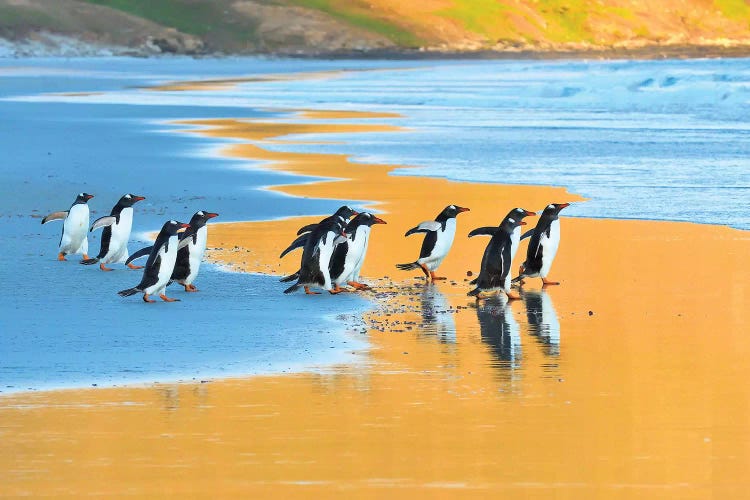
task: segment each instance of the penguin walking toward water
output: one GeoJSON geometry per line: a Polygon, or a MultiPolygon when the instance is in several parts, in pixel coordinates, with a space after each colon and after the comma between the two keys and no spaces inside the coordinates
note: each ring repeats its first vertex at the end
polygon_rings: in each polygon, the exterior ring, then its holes
{"type": "MultiPolygon", "coordinates": [[[[504,221],[510,218],[521,220],[528,216],[534,216],[537,214],[519,207],[513,209],[508,213],[499,226],[482,227],[472,230],[468,235],[469,238],[479,235],[486,235],[493,236],[499,231],[504,221]]],[[[516,226],[511,234],[511,238],[510,261],[512,262],[517,252],[521,238],[521,225],[516,226]]],[[[475,285],[479,279],[477,277],[469,283],[475,285]]]]}
{"type": "Polygon", "coordinates": [[[84,260],[88,258],[88,243],[87,236],[90,214],[88,201],[95,196],[87,193],[79,193],[68,211],[53,212],[42,219],[42,224],[57,220],[63,220],[63,227],[59,246],[58,261],[66,261],[65,256],[69,254],[82,254],[84,260]]]}
{"type": "MultiPolygon", "coordinates": [[[[112,209],[110,215],[97,219],[91,227],[90,231],[103,227],[99,254],[94,258],[81,260],[82,265],[90,265],[99,262],[101,271],[113,271],[104,264],[125,262],[129,256],[127,246],[132,228],[133,214],[133,205],[139,201],[144,200],[144,197],[131,194],[125,194],[112,209]]],[[[132,269],[142,269],[129,262],[128,266],[132,269]]]]}
{"type": "Polygon", "coordinates": [[[310,291],[311,286],[321,287],[333,294],[342,291],[333,289],[329,266],[334,247],[334,242],[338,236],[346,236],[342,222],[339,218],[331,217],[319,223],[310,231],[303,249],[300,270],[282,281],[289,281],[296,278],[297,282],[283,292],[287,294],[295,291],[303,286],[306,294],[315,294],[319,293],[310,291]]]}
{"type": "Polygon", "coordinates": [[[345,227],[351,217],[358,215],[358,212],[347,206],[342,206],[332,215],[321,220],[320,222],[307,225],[300,228],[297,233],[298,237],[281,253],[279,257],[282,258],[287,254],[295,249],[304,247],[305,244],[312,230],[319,224],[323,224],[333,220],[337,220],[345,227]]]}
{"type": "Polygon", "coordinates": [[[519,276],[513,279],[514,283],[520,281],[522,285],[525,277],[541,277],[544,286],[553,285],[559,285],[559,282],[549,281],[547,277],[559,247],[560,237],[560,227],[559,214],[561,210],[569,206],[569,203],[554,203],[545,207],[535,228],[522,236],[521,240],[531,237],[525,262],[520,266],[519,276]]]}
{"type": "Polygon", "coordinates": [[[470,210],[456,205],[449,205],[443,209],[434,221],[425,221],[405,233],[406,237],[414,233],[425,233],[419,257],[415,262],[395,265],[400,270],[410,270],[421,268],[425,275],[428,282],[447,279],[443,277],[438,277],[434,273],[445,258],[452,245],[456,230],[456,215],[470,210]]]}
{"type": "MultiPolygon", "coordinates": [[[[176,261],[172,275],[171,280],[183,285],[186,292],[196,292],[199,290],[192,284],[197,276],[206,249],[207,239],[207,221],[220,214],[202,211],[198,211],[192,217],[187,230],[180,234],[176,261]]],[[[149,255],[153,247],[149,246],[134,253],[126,260],[126,265],[138,258],[149,255]]]]}
{"type": "Polygon", "coordinates": [[[185,231],[190,225],[172,220],[168,220],[162,227],[150,252],[141,281],[136,287],[119,291],[119,295],[124,297],[133,295],[137,293],[143,293],[143,301],[152,303],[156,301],[150,299],[149,295],[157,293],[164,302],[173,302],[179,300],[167,297],[165,293],[166,288],[171,279],[177,257],[179,239],[178,234],[185,231]]]}
{"type": "Polygon", "coordinates": [[[386,224],[385,221],[367,212],[361,212],[347,224],[344,231],[346,236],[338,236],[329,264],[329,269],[334,291],[344,291],[341,285],[347,284],[358,290],[370,289],[367,285],[360,283],[359,274],[364,261],[368,246],[371,227],[375,224],[386,224]]]}
{"type": "Polygon", "coordinates": [[[511,270],[513,247],[513,233],[519,226],[527,224],[523,221],[512,216],[507,216],[496,230],[486,248],[482,259],[480,273],[475,281],[476,287],[466,295],[474,296],[478,299],[484,298],[501,290],[507,295],[508,299],[520,299],[519,295],[511,291],[511,270]]]}

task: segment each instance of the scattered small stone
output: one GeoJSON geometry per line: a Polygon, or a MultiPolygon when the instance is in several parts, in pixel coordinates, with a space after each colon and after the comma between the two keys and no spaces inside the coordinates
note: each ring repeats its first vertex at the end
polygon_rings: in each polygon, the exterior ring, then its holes
{"type": "Polygon", "coordinates": [[[473,272],[469,270],[469,271],[466,272],[466,276],[468,277],[472,277],[473,276],[473,272]]]}
{"type": "Polygon", "coordinates": [[[589,310],[588,313],[589,316],[593,316],[594,315],[593,311],[589,310]]]}

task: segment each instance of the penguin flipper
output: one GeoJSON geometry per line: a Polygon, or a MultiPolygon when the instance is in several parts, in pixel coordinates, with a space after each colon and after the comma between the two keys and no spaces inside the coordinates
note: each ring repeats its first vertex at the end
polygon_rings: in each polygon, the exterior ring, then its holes
{"type": "Polygon", "coordinates": [[[309,224],[302,227],[298,230],[297,235],[301,235],[304,233],[310,232],[318,226],[318,223],[312,223],[314,224],[309,224]]]}
{"type": "Polygon", "coordinates": [[[91,226],[90,231],[91,232],[98,228],[112,225],[116,222],[116,218],[113,216],[105,216],[96,220],[91,226]]]}
{"type": "Polygon", "coordinates": [[[133,288],[122,290],[118,292],[118,296],[119,295],[123,297],[131,296],[142,291],[137,288],[138,287],[133,287],[133,288]]]}
{"type": "Polygon", "coordinates": [[[280,254],[279,258],[283,258],[286,254],[296,249],[302,247],[307,243],[309,236],[310,235],[306,233],[301,235],[292,242],[289,247],[288,247],[280,254]]]}
{"type": "Polygon", "coordinates": [[[293,281],[299,278],[300,271],[298,269],[298,271],[292,274],[287,276],[280,279],[280,282],[288,282],[293,281]]]}
{"type": "Polygon", "coordinates": [[[142,257],[150,255],[151,252],[153,248],[153,246],[149,246],[141,249],[129,256],[125,263],[126,265],[135,260],[142,257]]]}
{"type": "Polygon", "coordinates": [[[409,235],[421,232],[437,231],[443,228],[440,222],[434,221],[424,221],[417,226],[408,230],[405,234],[405,236],[409,236],[409,235]]]}
{"type": "Polygon", "coordinates": [[[522,240],[530,237],[533,235],[534,229],[530,229],[521,236],[520,240],[522,240]]]}
{"type": "Polygon", "coordinates": [[[476,288],[472,290],[467,293],[468,296],[474,296],[478,295],[482,291],[479,287],[476,288]]]}
{"type": "Polygon", "coordinates": [[[469,282],[470,285],[476,285],[478,282],[478,277],[474,279],[469,282]]]}
{"type": "Polygon", "coordinates": [[[300,284],[299,283],[296,283],[282,292],[285,294],[288,294],[293,292],[300,288],[300,284]]]}
{"type": "Polygon", "coordinates": [[[468,235],[469,238],[479,235],[485,235],[492,236],[499,231],[499,227],[480,227],[471,231],[468,235]]]}
{"type": "Polygon", "coordinates": [[[42,219],[41,224],[45,224],[52,221],[59,220],[63,220],[68,217],[69,211],[60,211],[54,212],[49,214],[42,219]]]}

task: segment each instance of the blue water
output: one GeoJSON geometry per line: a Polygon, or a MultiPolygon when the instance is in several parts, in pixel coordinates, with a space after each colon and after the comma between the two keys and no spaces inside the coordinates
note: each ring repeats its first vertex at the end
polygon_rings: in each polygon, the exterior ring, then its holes
{"type": "MultiPolygon", "coordinates": [[[[249,59],[200,60],[166,59],[0,60],[0,226],[3,232],[0,273],[0,391],[266,373],[352,360],[351,351],[366,345],[359,335],[346,334],[341,327],[367,306],[353,296],[283,296],[276,278],[227,273],[209,266],[198,280],[199,294],[171,293],[184,302],[146,306],[137,299],[122,299],[114,292],[138,283],[140,273],[121,269],[105,275],[94,268],[54,261],[61,225],[40,226],[38,216],[68,207],[77,192],[86,191],[97,195],[90,203],[95,216],[106,214],[119,196],[129,191],[149,198],[136,206],[135,238],[158,228],[167,217],[185,220],[198,209],[220,212],[220,221],[265,219],[295,215],[331,213],[340,201],[287,198],[258,188],[269,185],[311,180],[262,170],[250,162],[217,158],[209,152],[222,142],[176,132],[169,120],[210,117],[286,117],[285,110],[303,108],[399,111],[405,118],[375,120],[409,127],[409,133],[352,134],[341,144],[294,145],[294,149],[354,154],[354,160],[420,166],[396,173],[488,182],[560,185],[591,200],[566,210],[572,216],[682,220],[750,229],[749,205],[750,60],[615,62],[474,62],[312,61],[249,59]],[[167,81],[328,70],[358,70],[327,78],[246,83],[225,91],[155,93],[141,87],[167,81]]],[[[97,234],[89,240],[93,254],[99,246],[97,234]]],[[[131,252],[145,241],[131,243],[131,252]]]]}

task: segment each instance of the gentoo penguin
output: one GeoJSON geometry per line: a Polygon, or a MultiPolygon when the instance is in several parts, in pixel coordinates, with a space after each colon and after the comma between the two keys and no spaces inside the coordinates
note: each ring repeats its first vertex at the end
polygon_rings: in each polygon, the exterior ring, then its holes
{"type": "Polygon", "coordinates": [[[179,300],[165,296],[165,290],[172,276],[177,256],[179,239],[178,234],[190,226],[174,220],[168,220],[163,226],[158,235],[149,255],[141,282],[135,287],[119,291],[120,296],[130,296],[140,292],[144,294],[143,298],[144,302],[156,302],[149,299],[149,295],[157,293],[163,301],[172,302],[179,300]]]}
{"type": "MultiPolygon", "coordinates": [[[[511,235],[511,240],[510,261],[512,262],[518,249],[521,237],[521,225],[515,227],[511,235]]],[[[484,227],[477,228],[471,231],[468,235],[469,238],[479,235],[487,235],[492,236],[497,233],[502,225],[502,221],[500,226],[484,227]]],[[[533,216],[537,214],[521,208],[513,208],[506,216],[503,220],[504,221],[509,218],[520,220],[528,216],[533,216]]],[[[473,285],[477,283],[478,278],[476,278],[469,283],[473,285]]]]}
{"type": "MultiPolygon", "coordinates": [[[[99,262],[101,271],[112,271],[104,264],[123,262],[128,258],[128,251],[127,246],[132,228],[133,214],[133,204],[146,198],[132,194],[125,194],[112,209],[110,215],[97,219],[91,227],[90,232],[100,227],[104,227],[101,240],[101,247],[97,257],[80,261],[85,265],[90,265],[99,262]]],[[[131,263],[127,265],[132,269],[139,269],[143,266],[136,266],[131,263]]]]}
{"type": "Polygon", "coordinates": [[[551,285],[556,285],[560,283],[547,280],[547,276],[557,252],[560,240],[560,229],[559,212],[570,205],[567,203],[554,203],[545,207],[535,228],[523,235],[520,239],[531,237],[525,262],[521,265],[518,277],[514,278],[513,282],[521,281],[526,277],[541,277],[544,286],[551,285]]]}
{"type": "Polygon", "coordinates": [[[339,235],[346,236],[341,220],[337,218],[326,218],[328,219],[317,224],[310,232],[303,249],[300,269],[296,274],[296,283],[285,290],[284,293],[290,293],[303,286],[306,294],[315,294],[319,292],[311,292],[309,287],[314,286],[323,288],[333,294],[337,293],[341,290],[333,290],[329,267],[334,245],[334,241],[339,235]]]}
{"type": "Polygon", "coordinates": [[[527,224],[523,221],[510,216],[505,218],[497,230],[493,235],[484,252],[480,271],[476,281],[476,288],[468,293],[469,296],[474,296],[478,298],[485,298],[489,295],[500,290],[504,291],[509,299],[517,299],[521,297],[511,291],[511,273],[512,235],[516,227],[527,224]]]}
{"type": "MultiPolygon", "coordinates": [[[[180,235],[179,240],[177,258],[171,280],[176,281],[184,286],[186,292],[198,292],[197,288],[192,284],[197,276],[206,247],[207,239],[207,230],[206,223],[210,219],[218,216],[220,214],[201,211],[197,211],[190,220],[190,227],[180,235]]],[[[152,246],[137,251],[126,260],[126,265],[136,259],[150,254],[152,246]]]]}
{"type": "Polygon", "coordinates": [[[346,236],[338,236],[330,261],[329,268],[332,282],[336,291],[342,291],[341,285],[345,283],[359,290],[369,289],[368,286],[359,282],[359,275],[368,247],[370,231],[373,224],[386,224],[385,221],[367,212],[361,212],[347,224],[344,231],[346,236]]]}
{"type": "Polygon", "coordinates": [[[87,193],[79,193],[68,211],[53,212],[42,219],[41,224],[56,220],[64,220],[62,233],[59,245],[58,261],[66,261],[65,256],[69,254],[82,254],[84,260],[88,258],[88,245],[87,236],[89,220],[89,208],[87,202],[95,196],[87,193]]]}
{"type": "Polygon", "coordinates": [[[434,221],[425,221],[406,232],[405,237],[417,233],[425,233],[419,257],[415,262],[395,265],[398,269],[409,270],[421,268],[425,275],[428,282],[438,280],[443,280],[447,278],[436,276],[434,272],[439,266],[452,246],[456,229],[456,216],[460,213],[468,211],[470,209],[454,205],[449,205],[443,209],[434,221]]]}
{"type": "Polygon", "coordinates": [[[282,258],[288,253],[298,248],[304,247],[310,232],[319,224],[324,223],[332,219],[337,219],[344,227],[348,222],[349,218],[358,215],[358,212],[347,206],[341,206],[334,214],[321,220],[317,223],[307,225],[300,228],[297,233],[298,237],[280,254],[280,258],[282,258]]]}

